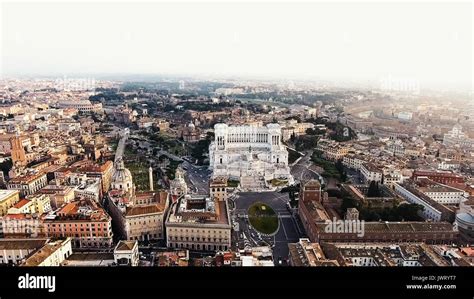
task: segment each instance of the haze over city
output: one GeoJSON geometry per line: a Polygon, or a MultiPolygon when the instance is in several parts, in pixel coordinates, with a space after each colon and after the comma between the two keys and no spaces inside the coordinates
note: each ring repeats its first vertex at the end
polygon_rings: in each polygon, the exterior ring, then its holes
{"type": "Polygon", "coordinates": [[[6,76],[31,75],[49,75],[60,76],[74,74],[171,74],[251,77],[260,76],[275,79],[344,80],[359,82],[378,82],[386,78],[414,81],[423,87],[472,89],[472,2],[454,3],[327,3],[323,2],[281,3],[228,3],[140,2],[69,3],[49,2],[26,3],[2,2],[1,7],[2,18],[1,59],[1,75],[6,76]]]}

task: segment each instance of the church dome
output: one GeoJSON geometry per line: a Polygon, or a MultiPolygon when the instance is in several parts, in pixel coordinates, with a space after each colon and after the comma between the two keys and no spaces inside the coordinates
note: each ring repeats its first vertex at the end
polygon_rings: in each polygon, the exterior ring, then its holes
{"type": "Polygon", "coordinates": [[[117,163],[112,177],[112,181],[113,189],[116,189],[128,191],[132,186],[133,182],[131,172],[126,168],[125,167],[122,159],[120,159],[117,163]]]}

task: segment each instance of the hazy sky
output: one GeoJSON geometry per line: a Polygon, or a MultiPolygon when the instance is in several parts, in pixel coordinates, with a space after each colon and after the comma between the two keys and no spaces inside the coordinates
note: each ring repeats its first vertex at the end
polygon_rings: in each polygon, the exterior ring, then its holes
{"type": "Polygon", "coordinates": [[[388,77],[417,80],[423,84],[433,83],[444,85],[462,84],[466,86],[472,84],[473,22],[472,3],[377,3],[373,2],[359,3],[297,3],[289,2],[193,3],[109,2],[100,3],[85,2],[73,3],[45,2],[26,3],[2,2],[1,35],[2,75],[33,74],[111,73],[140,73],[269,75],[275,77],[296,77],[312,79],[336,79],[377,80],[388,77]]]}

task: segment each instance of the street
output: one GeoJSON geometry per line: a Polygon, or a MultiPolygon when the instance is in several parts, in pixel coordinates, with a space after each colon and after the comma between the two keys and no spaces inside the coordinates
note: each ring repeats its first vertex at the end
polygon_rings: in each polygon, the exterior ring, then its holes
{"type": "Polygon", "coordinates": [[[203,194],[209,194],[209,180],[211,172],[207,167],[203,166],[200,167],[190,163],[187,161],[185,159],[181,166],[186,173],[185,178],[188,188],[192,193],[203,194]]]}
{"type": "Polygon", "coordinates": [[[125,152],[126,142],[129,136],[129,130],[127,127],[119,132],[119,134],[121,137],[117,146],[115,157],[115,161],[113,162],[117,162],[119,159],[123,158],[124,150],[125,152]]]}
{"type": "Polygon", "coordinates": [[[304,182],[313,179],[317,179],[322,183],[320,184],[325,184],[325,181],[323,177],[318,173],[310,168],[313,164],[311,160],[312,151],[308,153],[299,160],[291,169],[291,173],[293,176],[296,184],[300,182],[304,182]]]}

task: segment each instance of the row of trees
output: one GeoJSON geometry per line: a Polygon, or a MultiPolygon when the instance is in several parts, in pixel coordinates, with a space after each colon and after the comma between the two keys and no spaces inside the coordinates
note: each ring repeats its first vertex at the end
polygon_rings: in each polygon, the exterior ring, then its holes
{"type": "Polygon", "coordinates": [[[423,221],[422,217],[419,216],[419,212],[423,210],[423,206],[416,204],[410,204],[406,203],[398,205],[398,206],[382,208],[372,208],[364,206],[349,196],[345,196],[342,203],[341,208],[342,211],[345,211],[349,208],[357,208],[361,220],[370,221],[423,221]]]}
{"type": "Polygon", "coordinates": [[[369,185],[368,191],[367,193],[367,197],[382,197],[382,194],[380,190],[379,183],[374,181],[371,181],[369,185]]]}
{"type": "Polygon", "coordinates": [[[291,135],[290,140],[294,145],[296,150],[299,151],[303,151],[312,149],[316,147],[319,138],[318,136],[310,135],[303,135],[299,136],[291,135]]]}
{"type": "Polygon", "coordinates": [[[198,142],[193,145],[192,146],[191,155],[195,160],[196,158],[198,165],[203,165],[207,155],[208,155],[209,150],[209,146],[214,137],[214,133],[210,132],[208,132],[206,138],[203,140],[198,141],[198,142]]]}

